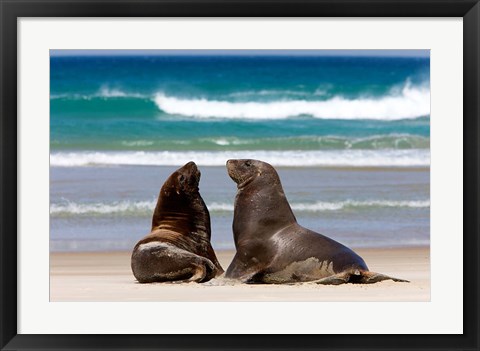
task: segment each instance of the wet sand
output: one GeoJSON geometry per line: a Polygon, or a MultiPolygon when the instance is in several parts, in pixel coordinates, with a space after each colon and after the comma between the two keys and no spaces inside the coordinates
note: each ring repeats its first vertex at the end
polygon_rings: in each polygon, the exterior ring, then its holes
{"type": "MultiPolygon", "coordinates": [[[[369,285],[357,284],[348,284],[337,286],[328,286],[305,283],[292,285],[258,285],[234,284],[230,281],[219,278],[203,284],[191,283],[164,284],[166,283],[138,284],[130,271],[130,252],[52,253],[50,257],[50,301],[68,301],[72,302],[85,301],[206,301],[430,301],[430,255],[428,246],[414,248],[370,249],[355,249],[363,257],[371,270],[411,281],[408,283],[398,283],[387,281],[369,285]]],[[[224,269],[228,267],[234,254],[234,251],[218,251],[217,255],[224,269]]]]}

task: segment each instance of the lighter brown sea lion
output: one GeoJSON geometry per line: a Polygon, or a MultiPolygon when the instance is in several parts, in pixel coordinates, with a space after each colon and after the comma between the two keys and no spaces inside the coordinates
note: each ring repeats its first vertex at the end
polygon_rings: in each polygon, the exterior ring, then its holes
{"type": "Polygon", "coordinates": [[[153,215],[151,233],[139,241],[134,247],[131,258],[131,268],[136,279],[141,283],[176,281],[186,281],[205,282],[223,273],[210,242],[211,230],[209,212],[199,192],[200,172],[194,162],[189,162],[169,176],[161,188],[153,215]]]}
{"type": "Polygon", "coordinates": [[[233,232],[237,252],[225,275],[228,278],[237,279],[247,283],[271,283],[276,284],[312,281],[319,284],[372,283],[389,279],[402,282],[406,281],[370,271],[362,258],[349,248],[323,235],[302,227],[298,224],[284,193],[278,174],[270,164],[256,160],[228,160],[227,165],[228,174],[237,184],[238,189],[234,207],[233,232]]]}

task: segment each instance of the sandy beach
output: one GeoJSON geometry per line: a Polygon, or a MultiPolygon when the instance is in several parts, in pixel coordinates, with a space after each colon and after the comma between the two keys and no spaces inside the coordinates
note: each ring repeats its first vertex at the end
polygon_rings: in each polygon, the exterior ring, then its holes
{"type": "MultiPolygon", "coordinates": [[[[130,252],[50,253],[50,301],[97,301],[101,302],[112,301],[250,301],[430,301],[430,251],[428,247],[415,247],[413,248],[365,249],[355,249],[366,261],[370,270],[409,280],[411,283],[398,283],[387,281],[369,285],[360,285],[348,284],[337,286],[328,286],[305,283],[293,285],[249,285],[233,283],[220,277],[204,284],[191,283],[169,284],[162,283],[140,284],[135,281],[130,268],[130,252]]],[[[234,251],[218,251],[217,255],[224,269],[228,267],[234,254],[234,251]]]]}

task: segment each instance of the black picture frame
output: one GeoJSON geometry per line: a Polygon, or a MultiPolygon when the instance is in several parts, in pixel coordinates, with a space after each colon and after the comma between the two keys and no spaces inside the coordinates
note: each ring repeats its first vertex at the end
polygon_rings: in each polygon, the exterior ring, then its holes
{"type": "Polygon", "coordinates": [[[0,0],[1,24],[1,50],[0,139],[1,151],[0,178],[1,182],[0,223],[0,290],[0,346],[2,350],[61,350],[94,350],[107,349],[118,350],[187,349],[224,350],[261,349],[398,350],[424,349],[479,350],[479,315],[478,292],[479,268],[478,174],[479,166],[478,157],[480,134],[479,128],[480,72],[480,5],[477,0],[259,0],[114,0],[110,1],[68,0],[31,0],[24,1],[0,0]],[[464,185],[463,195],[464,214],[463,253],[464,259],[463,282],[463,322],[464,332],[460,335],[345,335],[102,335],[33,335],[17,334],[17,116],[17,19],[21,17],[158,17],[417,17],[463,17],[463,95],[464,185]]]}

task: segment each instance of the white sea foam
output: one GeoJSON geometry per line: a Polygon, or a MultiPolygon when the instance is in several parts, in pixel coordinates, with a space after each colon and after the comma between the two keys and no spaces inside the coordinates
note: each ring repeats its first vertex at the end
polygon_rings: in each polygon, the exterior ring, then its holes
{"type": "Polygon", "coordinates": [[[200,142],[207,143],[211,143],[222,146],[240,145],[257,144],[258,144],[265,140],[269,140],[268,138],[266,139],[260,139],[262,138],[254,139],[242,139],[235,137],[214,137],[212,138],[203,138],[199,139],[200,142]]]}
{"type": "MultiPolygon", "coordinates": [[[[319,136],[300,135],[300,136],[246,138],[230,137],[215,137],[199,138],[198,142],[207,144],[214,144],[222,146],[245,146],[249,145],[256,148],[276,146],[280,146],[286,149],[301,146],[311,146],[312,149],[322,149],[326,150],[359,149],[421,149],[428,148],[430,144],[430,138],[418,135],[398,134],[390,134],[386,135],[373,135],[365,137],[347,137],[331,135],[319,136]]],[[[185,140],[183,144],[192,144],[197,142],[194,138],[190,140],[185,140]]],[[[171,143],[179,143],[179,141],[171,141],[171,143]]]]}
{"type": "Polygon", "coordinates": [[[129,213],[136,214],[144,212],[152,213],[156,203],[156,201],[122,201],[110,203],[103,203],[99,202],[95,203],[82,203],[68,202],[57,204],[50,204],[50,213],[54,215],[69,214],[102,214],[129,213]]]}
{"type": "Polygon", "coordinates": [[[401,201],[379,200],[367,200],[363,201],[345,200],[347,201],[331,202],[300,203],[294,204],[296,203],[291,204],[292,209],[295,210],[308,212],[331,211],[335,211],[350,208],[384,207],[400,207],[421,208],[425,208],[430,207],[430,200],[401,201]]]}
{"type": "MultiPolygon", "coordinates": [[[[50,205],[50,214],[56,216],[83,215],[140,215],[149,216],[153,213],[156,203],[156,199],[147,201],[123,201],[108,203],[86,203],[66,202],[50,205]]],[[[348,200],[344,201],[305,203],[299,203],[291,202],[290,205],[294,211],[303,212],[319,212],[340,211],[345,209],[378,208],[426,208],[430,207],[430,200],[414,200],[410,201],[404,200],[366,200],[362,201],[348,200]]],[[[234,209],[234,203],[224,203],[215,202],[206,204],[210,212],[232,212],[234,209]]]]}
{"type": "MultiPolygon", "coordinates": [[[[399,201],[395,200],[366,200],[362,201],[346,200],[345,201],[325,202],[320,201],[312,203],[289,203],[294,211],[307,212],[315,212],[336,211],[346,209],[381,207],[391,207],[400,208],[404,207],[411,208],[426,208],[430,207],[430,201],[428,200],[399,201]]],[[[209,210],[214,212],[217,211],[221,211],[230,212],[234,210],[234,205],[229,203],[219,203],[215,202],[208,205],[209,210]]]]}
{"type": "Polygon", "coordinates": [[[137,93],[125,92],[120,89],[116,88],[111,88],[108,86],[102,86],[98,92],[93,96],[96,97],[101,97],[108,98],[112,97],[135,98],[149,98],[149,96],[137,93]]]}
{"type": "Polygon", "coordinates": [[[154,144],[154,142],[149,140],[135,140],[131,141],[122,141],[121,144],[126,146],[133,147],[139,147],[150,146],[154,144]]]}
{"type": "Polygon", "coordinates": [[[230,141],[224,138],[220,138],[218,139],[214,139],[213,142],[218,145],[223,146],[230,145],[230,141]]]}
{"type": "Polygon", "coordinates": [[[428,167],[430,163],[430,151],[426,149],[415,149],[399,150],[384,149],[380,150],[326,150],[304,151],[300,150],[278,151],[155,151],[148,152],[142,151],[100,152],[87,151],[71,152],[53,152],[50,156],[50,166],[69,167],[104,165],[132,165],[155,166],[180,166],[192,160],[201,166],[224,166],[228,159],[243,159],[247,158],[263,160],[275,166],[312,167],[322,166],[329,167],[418,167],[428,167]]]}
{"type": "Polygon", "coordinates": [[[399,91],[393,91],[388,95],[378,98],[367,97],[354,99],[349,99],[339,96],[323,101],[315,101],[299,100],[268,102],[234,102],[200,99],[184,99],[159,93],[155,95],[154,100],[158,107],[163,111],[170,114],[199,118],[266,119],[281,119],[303,115],[326,119],[362,119],[393,120],[413,118],[430,115],[430,90],[426,87],[414,87],[408,83],[399,91]]]}
{"type": "Polygon", "coordinates": [[[250,91],[242,91],[229,94],[230,97],[247,97],[268,96],[302,96],[304,97],[309,95],[310,93],[306,92],[289,90],[254,90],[250,91]]]}
{"type": "Polygon", "coordinates": [[[210,211],[216,212],[214,211],[221,212],[231,212],[234,210],[234,206],[233,203],[222,203],[214,202],[206,205],[210,211]]]}

